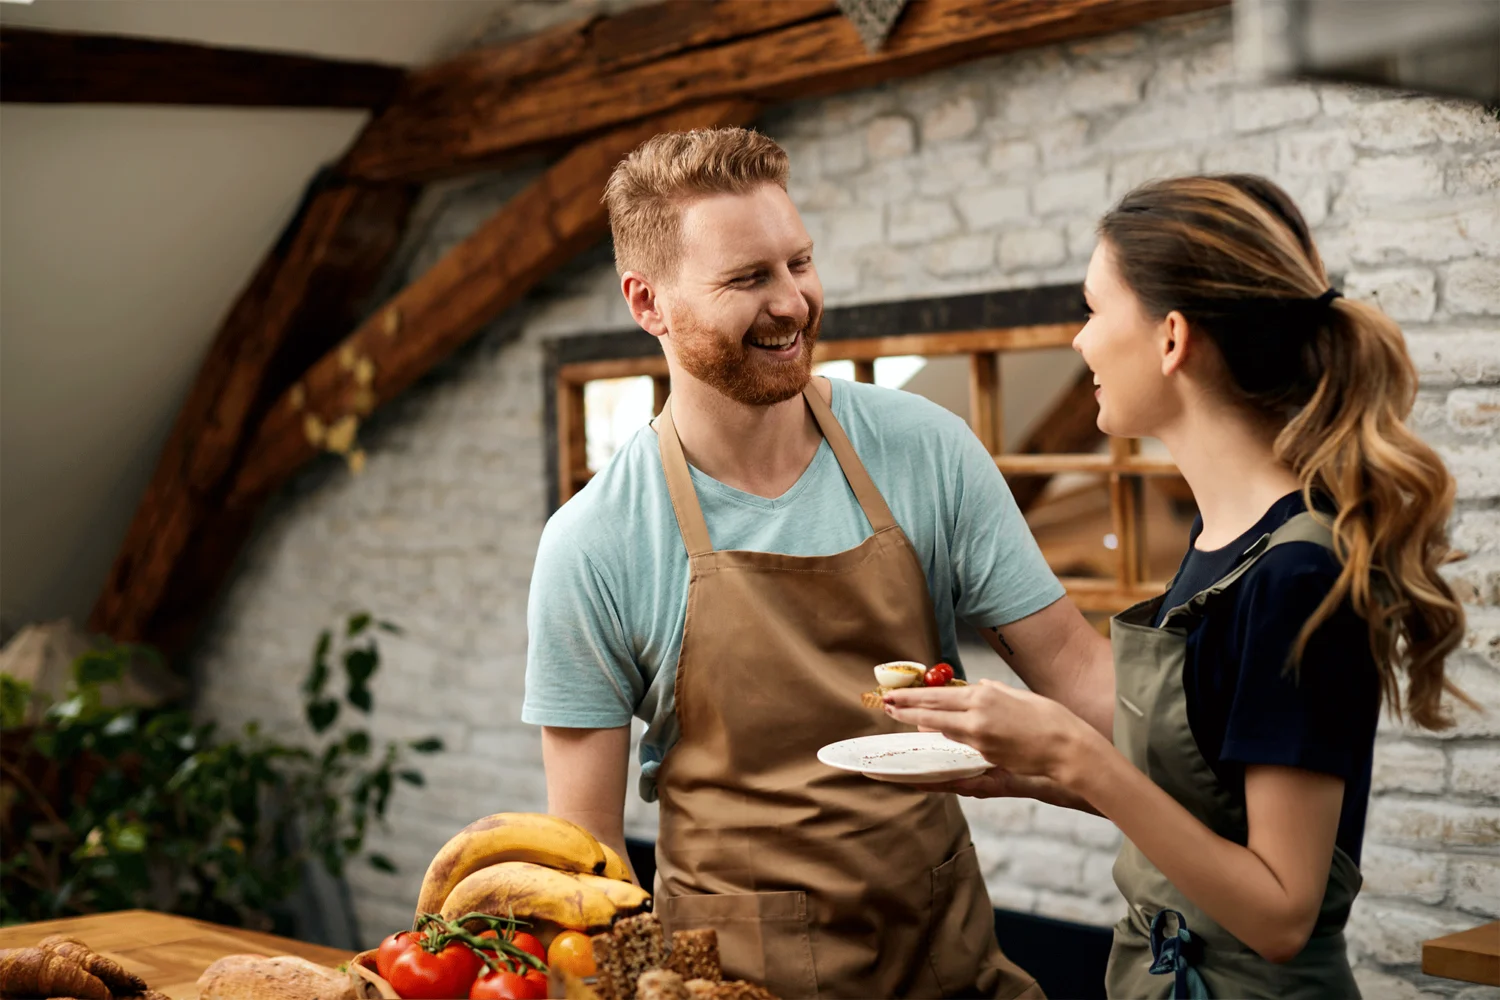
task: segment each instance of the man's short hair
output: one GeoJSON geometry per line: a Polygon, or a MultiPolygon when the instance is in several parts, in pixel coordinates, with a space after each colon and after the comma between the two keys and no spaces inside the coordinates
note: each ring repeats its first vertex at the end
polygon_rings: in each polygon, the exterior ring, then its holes
{"type": "Polygon", "coordinates": [[[681,258],[681,212],[687,201],[699,196],[730,193],[742,194],[768,183],[786,189],[789,172],[788,155],[773,139],[739,126],[659,134],[641,144],[616,166],[602,196],[609,214],[617,272],[635,271],[657,280],[668,280],[675,275],[681,258]]]}

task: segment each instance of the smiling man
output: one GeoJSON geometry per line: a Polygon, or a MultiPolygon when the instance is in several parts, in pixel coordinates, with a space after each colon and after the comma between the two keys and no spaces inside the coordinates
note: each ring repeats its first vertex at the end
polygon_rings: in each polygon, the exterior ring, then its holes
{"type": "Polygon", "coordinates": [[[808,233],[786,192],[788,157],[774,142],[752,131],[731,128],[659,135],[619,164],[606,190],[622,292],[639,326],[659,340],[671,371],[669,406],[548,522],[539,548],[530,595],[525,721],[541,725],[550,811],[583,824],[623,854],[623,812],[632,715],[649,723],[641,745],[642,795],[661,801],[656,908],[668,929],[716,928],[726,974],[763,983],[781,997],[1041,996],[1034,981],[998,951],[988,895],[956,798],[837,772],[815,760],[824,743],[902,728],[860,705],[876,664],[894,660],[958,663],[956,623],[960,617],[979,628],[1034,691],[1062,701],[1108,733],[1113,699],[1108,644],[1087,625],[1046,565],[990,455],[960,419],[913,394],[811,376],[824,301],[808,233]]]}

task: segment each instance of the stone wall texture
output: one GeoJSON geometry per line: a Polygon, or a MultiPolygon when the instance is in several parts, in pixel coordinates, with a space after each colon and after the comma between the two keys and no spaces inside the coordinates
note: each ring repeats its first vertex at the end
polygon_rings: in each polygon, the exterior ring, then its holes
{"type": "MultiPolygon", "coordinates": [[[[1419,974],[1419,941],[1500,916],[1500,122],[1478,105],[1336,85],[1250,85],[1235,79],[1228,14],[1190,15],[1090,41],[1008,55],[861,92],[781,106],[760,123],[790,151],[793,195],[815,240],[831,306],[1079,281],[1101,211],[1142,180],[1188,172],[1251,171],[1273,177],[1293,194],[1312,225],[1336,285],[1379,303],[1402,323],[1422,380],[1413,426],[1443,454],[1459,483],[1454,535],[1468,557],[1449,569],[1470,615],[1466,645],[1450,660],[1452,675],[1488,712],[1461,712],[1457,728],[1436,736],[1386,724],[1379,740],[1361,894],[1348,935],[1367,997],[1478,996],[1479,992],[1419,974]]],[[[487,812],[546,808],[538,733],[520,723],[528,578],[546,511],[542,360],[548,338],[610,329],[635,337],[604,247],[564,269],[456,357],[383,412],[362,432],[369,467],[357,478],[331,460],[307,472],[280,497],[248,551],[196,657],[203,711],[231,722],[256,717],[277,728],[296,725],[299,684],[316,631],[345,611],[363,607],[403,624],[377,685],[376,728],[400,737],[442,734],[450,750],[424,762],[426,789],[402,788],[378,846],[401,866],[397,876],[360,868],[351,877],[359,918],[370,942],[409,919],[418,881],[436,848],[460,826],[487,812]]],[[[968,805],[995,905],[1104,925],[1124,910],[1109,873],[1119,834],[1107,821],[1023,801],[992,800],[968,805]]],[[[533,176],[519,172],[432,187],[392,282],[414,277],[533,176]]],[[[654,812],[632,796],[627,818],[633,835],[652,836],[654,812]]]]}

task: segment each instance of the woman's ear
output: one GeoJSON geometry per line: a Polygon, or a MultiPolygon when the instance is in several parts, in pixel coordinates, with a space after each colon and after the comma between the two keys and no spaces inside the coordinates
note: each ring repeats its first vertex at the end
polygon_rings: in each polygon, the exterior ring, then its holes
{"type": "Polygon", "coordinates": [[[1161,369],[1164,376],[1169,376],[1180,370],[1187,360],[1192,335],[1188,322],[1179,311],[1173,310],[1162,320],[1160,329],[1161,369]]]}
{"type": "Polygon", "coordinates": [[[642,329],[654,336],[662,337],[669,331],[660,300],[650,282],[643,276],[635,272],[627,271],[621,277],[621,290],[634,319],[642,329]]]}

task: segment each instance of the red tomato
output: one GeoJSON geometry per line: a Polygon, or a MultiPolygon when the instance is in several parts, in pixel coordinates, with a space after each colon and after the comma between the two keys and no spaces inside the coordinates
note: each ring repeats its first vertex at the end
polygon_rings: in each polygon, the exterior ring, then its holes
{"type": "Polygon", "coordinates": [[[524,976],[513,972],[501,971],[483,973],[474,982],[468,994],[470,1000],[543,1000],[548,993],[545,975],[534,971],[524,976]]]}
{"type": "Polygon", "coordinates": [[[420,936],[415,932],[409,930],[394,933],[383,940],[378,949],[376,959],[377,970],[382,977],[389,980],[390,967],[395,958],[410,948],[417,945],[420,936]]]}
{"type": "Polygon", "coordinates": [[[531,954],[545,964],[547,956],[547,949],[543,947],[539,939],[530,933],[517,931],[510,942],[518,948],[531,954]]]}
{"type": "Polygon", "coordinates": [[[953,667],[946,663],[938,663],[926,671],[924,678],[926,686],[933,687],[939,687],[947,685],[954,677],[953,667]]]}
{"type": "Polygon", "coordinates": [[[459,942],[451,942],[435,955],[419,946],[407,950],[395,958],[386,977],[390,984],[404,1000],[453,1000],[467,995],[483,963],[479,956],[468,946],[459,942]]]}

